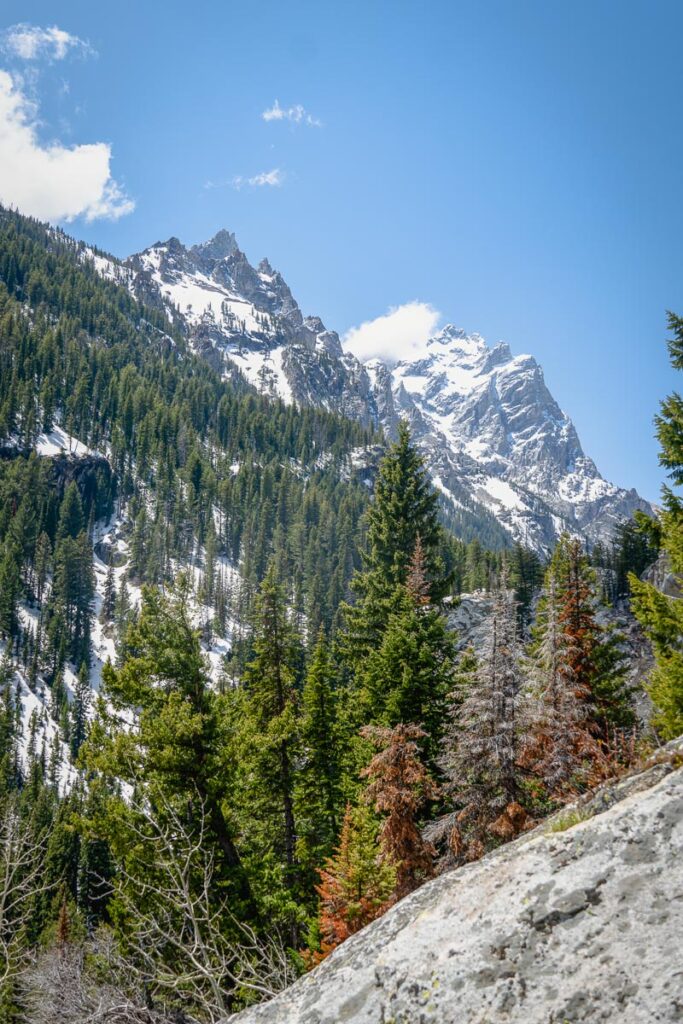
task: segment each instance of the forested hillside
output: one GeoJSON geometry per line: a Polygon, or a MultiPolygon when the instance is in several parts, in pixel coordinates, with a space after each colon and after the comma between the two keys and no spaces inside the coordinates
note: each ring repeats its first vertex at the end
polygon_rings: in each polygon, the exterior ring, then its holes
{"type": "Polygon", "coordinates": [[[0,804],[0,897],[0,1008],[7,1021],[209,1022],[278,989],[443,867],[471,861],[634,759],[640,732],[621,639],[604,608],[627,597],[626,578],[655,559],[659,538],[623,523],[613,544],[589,551],[565,534],[547,565],[520,545],[494,553],[450,535],[440,518],[437,494],[405,424],[391,445],[373,428],[328,412],[260,396],[237,372],[224,377],[193,351],[165,315],[139,304],[122,285],[99,274],[88,251],[60,232],[3,209],[0,213],[0,804]],[[450,611],[464,590],[489,592],[484,643],[470,648],[451,628],[450,611]]]}

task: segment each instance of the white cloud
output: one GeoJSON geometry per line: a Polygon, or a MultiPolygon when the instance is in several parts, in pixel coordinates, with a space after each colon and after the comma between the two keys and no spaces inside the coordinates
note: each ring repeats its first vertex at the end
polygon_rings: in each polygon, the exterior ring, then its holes
{"type": "Polygon", "coordinates": [[[318,127],[322,127],[322,122],[309,113],[305,109],[300,103],[287,108],[282,108],[276,98],[273,106],[262,112],[262,119],[267,122],[285,120],[297,124],[305,124],[311,126],[318,127]]]}
{"type": "Polygon", "coordinates": [[[254,176],[247,179],[247,184],[258,187],[265,186],[272,186],[279,187],[282,183],[284,179],[284,174],[278,167],[267,172],[262,172],[254,176]]]}
{"type": "Polygon", "coordinates": [[[21,212],[50,221],[69,221],[81,215],[89,221],[99,218],[115,219],[133,211],[135,204],[112,178],[110,170],[111,146],[103,142],[66,147],[58,141],[43,146],[37,137],[36,108],[20,90],[7,72],[0,70],[0,202],[8,206],[16,206],[21,212]]]}
{"type": "Polygon", "coordinates": [[[256,187],[261,187],[265,186],[274,187],[278,187],[282,185],[286,174],[278,168],[275,168],[269,171],[259,173],[250,177],[241,175],[236,176],[226,181],[217,181],[209,180],[205,182],[204,188],[208,190],[227,187],[231,187],[238,190],[245,186],[256,187]]]}
{"type": "Polygon", "coordinates": [[[85,55],[94,55],[94,51],[89,43],[56,26],[44,28],[23,23],[8,28],[2,35],[2,48],[14,56],[24,60],[35,60],[43,58],[50,60],[62,60],[72,51],[77,51],[85,55]]]}
{"type": "Polygon", "coordinates": [[[393,307],[385,314],[350,329],[342,339],[344,346],[362,361],[374,358],[380,358],[393,363],[407,359],[415,359],[424,353],[426,343],[435,333],[441,314],[429,303],[413,301],[397,307],[393,307]]]}

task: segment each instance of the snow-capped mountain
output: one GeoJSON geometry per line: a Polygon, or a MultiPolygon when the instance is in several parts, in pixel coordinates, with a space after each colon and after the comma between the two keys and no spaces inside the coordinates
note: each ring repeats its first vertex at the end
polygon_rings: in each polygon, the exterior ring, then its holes
{"type": "Polygon", "coordinates": [[[397,413],[409,419],[424,451],[436,482],[455,508],[472,499],[488,510],[511,535],[538,550],[546,550],[565,528],[592,541],[607,540],[616,522],[631,515],[636,508],[651,509],[633,490],[627,491],[603,480],[592,460],[583,451],[574,425],[549,392],[540,366],[531,355],[513,356],[505,342],[490,348],[480,336],[447,326],[428,342],[423,358],[399,363],[391,369],[374,361],[366,367],[397,413]]]}
{"type": "Polygon", "coordinates": [[[608,539],[615,523],[638,509],[651,508],[634,490],[625,490],[605,481],[582,448],[573,424],[548,391],[541,368],[531,355],[513,356],[504,342],[490,348],[481,337],[448,325],[431,339],[422,358],[391,365],[375,360],[363,364],[342,348],[338,334],[326,328],[318,317],[304,317],[283,277],[264,259],[255,269],[239,248],[234,235],[224,229],[206,243],[186,248],[176,237],[154,245],[117,268],[96,256],[99,272],[123,276],[132,292],[150,305],[164,306],[187,333],[195,349],[227,373],[238,371],[259,390],[289,402],[321,406],[367,422],[380,423],[391,437],[401,416],[409,420],[435,482],[443,494],[446,513],[465,536],[483,530],[489,542],[519,539],[538,551],[547,551],[566,528],[592,542],[608,539]]]}
{"type": "Polygon", "coordinates": [[[318,317],[304,317],[283,278],[265,259],[253,269],[230,232],[221,231],[206,244],[186,248],[175,238],[155,245],[126,261],[132,277],[129,285],[135,296],[148,303],[165,306],[175,321],[184,325],[196,349],[213,363],[237,370],[262,392],[301,404],[320,405],[366,422],[376,419],[368,377],[354,356],[343,352],[337,333],[327,330],[318,317]]]}

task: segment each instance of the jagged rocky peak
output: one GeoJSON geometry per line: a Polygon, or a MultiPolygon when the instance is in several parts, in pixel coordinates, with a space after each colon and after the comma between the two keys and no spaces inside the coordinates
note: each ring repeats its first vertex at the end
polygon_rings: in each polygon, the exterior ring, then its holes
{"type": "Polygon", "coordinates": [[[509,535],[542,552],[548,552],[564,529],[584,537],[587,541],[608,540],[617,520],[629,517],[636,508],[649,509],[635,492],[623,490],[603,480],[592,460],[585,455],[571,419],[561,409],[547,387],[542,369],[531,354],[514,356],[504,341],[490,347],[481,336],[449,324],[429,341],[419,356],[380,370],[375,360],[367,365],[383,423],[393,432],[397,413],[409,420],[446,501],[458,519],[471,503],[492,514],[509,535]]]}
{"type": "MultiPolygon", "coordinates": [[[[500,341],[493,347],[489,347],[483,337],[477,333],[468,334],[463,328],[448,324],[429,340],[426,345],[426,355],[415,360],[402,361],[412,366],[442,363],[447,366],[457,367],[463,370],[481,371],[495,365],[499,365],[512,359],[510,348],[506,342],[500,341]]],[[[518,356],[520,360],[534,359],[529,356],[518,356]]]]}
{"type": "Polygon", "coordinates": [[[482,336],[477,333],[468,334],[466,330],[453,324],[446,324],[441,330],[428,341],[428,347],[436,349],[441,348],[446,348],[451,352],[459,352],[465,357],[477,358],[487,351],[488,347],[482,336]]]}
{"type": "Polygon", "coordinates": [[[235,234],[225,229],[220,229],[211,239],[206,242],[192,246],[190,251],[199,258],[213,260],[220,260],[231,255],[239,250],[235,234]]]}
{"type": "Polygon", "coordinates": [[[149,249],[165,250],[170,255],[183,255],[186,253],[186,249],[182,242],[175,236],[171,236],[166,242],[158,242],[149,249]]]}

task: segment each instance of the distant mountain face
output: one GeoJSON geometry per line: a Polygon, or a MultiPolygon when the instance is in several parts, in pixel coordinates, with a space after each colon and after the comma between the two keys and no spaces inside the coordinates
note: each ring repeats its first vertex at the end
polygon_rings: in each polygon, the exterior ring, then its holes
{"type": "Polygon", "coordinates": [[[229,374],[237,369],[260,391],[298,404],[320,406],[367,423],[380,423],[391,437],[401,416],[409,421],[436,484],[443,494],[446,514],[464,534],[483,530],[487,541],[519,540],[538,551],[548,551],[565,528],[592,542],[607,541],[616,522],[649,505],[633,490],[624,490],[602,479],[593,461],[583,451],[574,426],[547,389],[541,368],[531,355],[513,356],[504,342],[490,348],[482,338],[449,325],[432,338],[423,357],[391,366],[375,359],[364,364],[342,348],[337,333],[327,329],[318,317],[304,317],[283,277],[265,259],[254,269],[229,231],[221,231],[209,242],[187,248],[176,237],[152,246],[119,267],[95,256],[100,272],[124,278],[132,292],[146,303],[165,307],[199,353],[229,374]]]}

